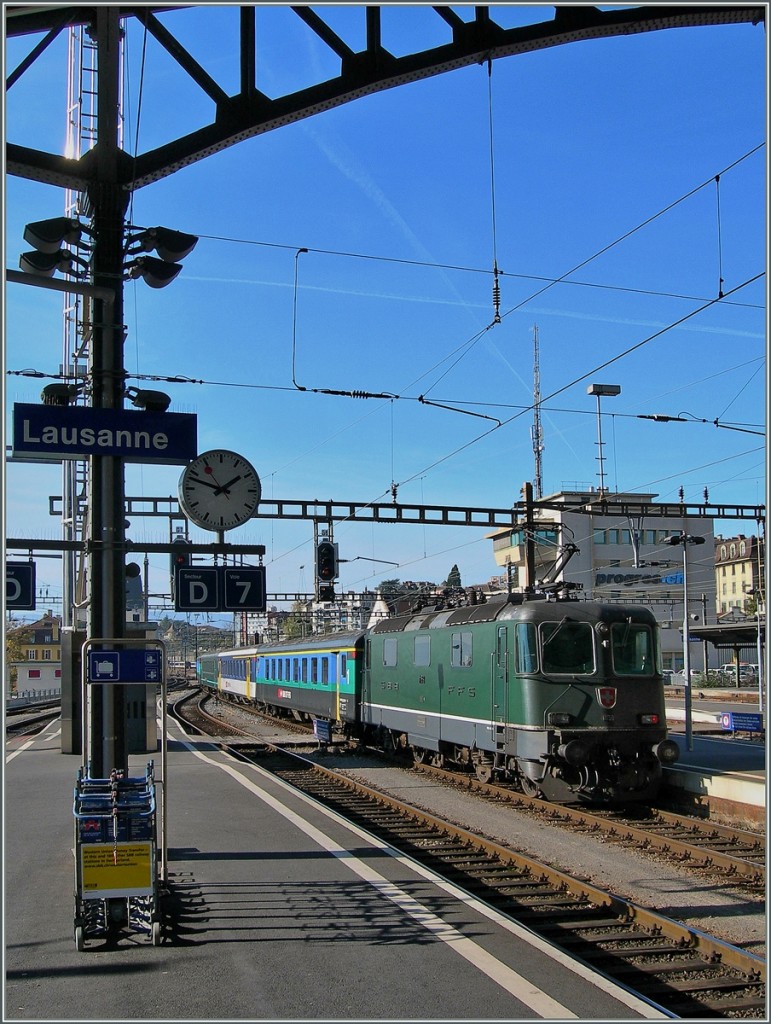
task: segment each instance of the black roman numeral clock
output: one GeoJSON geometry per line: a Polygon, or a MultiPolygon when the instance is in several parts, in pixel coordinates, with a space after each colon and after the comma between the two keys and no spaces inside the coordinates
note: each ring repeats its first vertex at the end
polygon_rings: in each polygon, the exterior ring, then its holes
{"type": "Polygon", "coordinates": [[[215,531],[229,530],[244,524],[250,519],[256,510],[261,497],[261,483],[256,471],[246,458],[232,451],[224,449],[215,449],[200,454],[184,469],[179,482],[178,495],[181,508],[187,517],[195,524],[204,529],[215,531]]]}

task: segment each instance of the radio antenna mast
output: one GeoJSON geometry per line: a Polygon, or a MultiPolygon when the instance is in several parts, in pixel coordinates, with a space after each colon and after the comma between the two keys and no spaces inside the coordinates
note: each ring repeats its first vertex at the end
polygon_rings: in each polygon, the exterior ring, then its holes
{"type": "Polygon", "coordinates": [[[542,453],[544,449],[540,412],[541,399],[539,357],[539,344],[538,325],[533,325],[533,334],[534,361],[533,368],[534,387],[533,396],[534,400],[533,409],[533,423],[531,429],[531,434],[535,463],[535,468],[533,484],[534,498],[539,501],[542,497],[542,453]]]}

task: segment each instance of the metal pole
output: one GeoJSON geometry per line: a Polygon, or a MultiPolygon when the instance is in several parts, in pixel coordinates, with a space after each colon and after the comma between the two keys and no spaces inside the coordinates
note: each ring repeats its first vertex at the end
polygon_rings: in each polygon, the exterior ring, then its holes
{"type": "Polygon", "coordinates": [[[604,480],[604,471],[603,448],[601,425],[601,402],[600,395],[597,393],[597,418],[598,440],[598,454],[599,466],[600,488],[600,494],[604,495],[605,491],[604,480]]]}
{"type": "Polygon", "coordinates": [[[685,711],[686,745],[688,752],[693,750],[692,700],[690,667],[688,599],[687,568],[687,549],[689,538],[684,532],[682,536],[683,556],[683,628],[685,691],[685,711]]]}
{"type": "MultiPolygon", "coordinates": [[[[123,260],[124,218],[129,196],[118,181],[119,129],[120,8],[110,5],[95,8],[95,32],[98,61],[98,110],[96,156],[96,179],[87,190],[93,210],[94,251],[93,272],[95,286],[114,289],[114,304],[95,298],[90,368],[94,407],[109,409],[123,409],[124,374],[123,349],[123,260]]],[[[90,637],[125,637],[125,507],[123,459],[117,457],[93,456],[89,459],[90,534],[90,637]]],[[[129,772],[124,716],[124,686],[102,686],[92,698],[91,761],[93,777],[107,777],[112,769],[129,772]]]]}

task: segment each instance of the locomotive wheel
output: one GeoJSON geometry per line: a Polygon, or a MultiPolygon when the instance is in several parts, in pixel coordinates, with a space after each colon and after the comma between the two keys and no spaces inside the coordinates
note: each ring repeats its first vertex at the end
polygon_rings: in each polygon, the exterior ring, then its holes
{"type": "Polygon", "coordinates": [[[423,764],[427,762],[429,756],[428,752],[425,748],[413,747],[413,761],[418,764],[423,764]]]}
{"type": "Polygon", "coordinates": [[[526,775],[522,774],[519,781],[524,794],[532,798],[539,798],[543,796],[543,793],[538,783],[535,782],[526,775]]]}
{"type": "Polygon", "coordinates": [[[430,763],[435,767],[440,768],[444,767],[445,760],[444,755],[440,752],[436,752],[431,755],[431,759],[430,763]]]}
{"type": "Polygon", "coordinates": [[[483,783],[489,783],[493,776],[493,764],[485,762],[480,762],[475,765],[475,775],[478,780],[483,783]]]}

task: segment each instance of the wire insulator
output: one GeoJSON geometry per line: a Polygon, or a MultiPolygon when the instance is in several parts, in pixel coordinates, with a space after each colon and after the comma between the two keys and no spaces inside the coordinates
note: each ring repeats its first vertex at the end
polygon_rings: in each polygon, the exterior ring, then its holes
{"type": "Polygon", "coordinates": [[[493,289],[494,323],[501,323],[500,310],[500,302],[501,294],[500,285],[497,276],[494,278],[493,289]]]}

